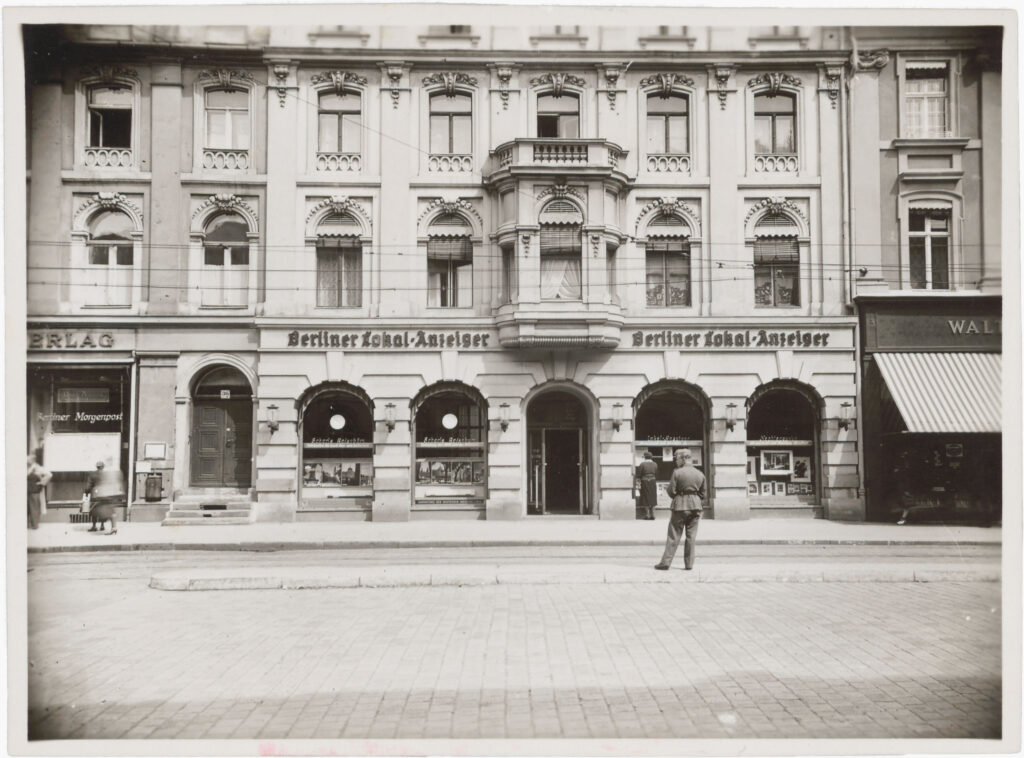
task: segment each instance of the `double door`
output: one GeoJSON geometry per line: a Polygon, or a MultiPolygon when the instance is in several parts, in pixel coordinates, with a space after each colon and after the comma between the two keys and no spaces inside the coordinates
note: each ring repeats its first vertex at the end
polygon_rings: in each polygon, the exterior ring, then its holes
{"type": "Polygon", "coordinates": [[[247,488],[251,485],[252,457],[252,403],[250,399],[233,400],[196,399],[193,412],[191,484],[195,486],[213,486],[247,488]]]}
{"type": "Polygon", "coordinates": [[[542,428],[530,430],[528,457],[528,512],[539,514],[584,514],[590,512],[588,450],[584,430],[579,428],[542,428]]]}

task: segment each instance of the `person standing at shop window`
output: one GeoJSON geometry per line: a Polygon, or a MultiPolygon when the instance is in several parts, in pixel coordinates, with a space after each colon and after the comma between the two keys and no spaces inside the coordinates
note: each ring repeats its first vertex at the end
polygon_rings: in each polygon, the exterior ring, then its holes
{"type": "Polygon", "coordinates": [[[672,498],[670,519],[666,545],[661,561],[654,567],[658,570],[667,570],[670,566],[681,538],[685,530],[684,565],[686,570],[692,570],[695,554],[695,540],[706,494],[706,481],[704,475],[692,465],[692,455],[689,449],[676,450],[675,457],[676,467],[668,484],[667,491],[672,498]]]}
{"type": "Polygon", "coordinates": [[[636,467],[636,476],[639,482],[639,503],[643,520],[655,520],[654,511],[657,499],[657,486],[656,482],[657,466],[649,450],[643,453],[643,461],[636,467]]]}
{"type": "Polygon", "coordinates": [[[37,462],[36,453],[30,453],[27,457],[27,491],[28,525],[30,529],[38,529],[41,510],[41,494],[52,478],[52,474],[37,462]]]}

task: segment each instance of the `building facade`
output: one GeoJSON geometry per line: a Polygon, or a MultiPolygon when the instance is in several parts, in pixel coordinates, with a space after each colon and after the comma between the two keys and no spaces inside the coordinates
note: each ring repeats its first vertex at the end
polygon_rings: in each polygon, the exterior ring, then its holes
{"type": "MultiPolygon", "coordinates": [[[[208,518],[278,521],[335,519],[520,518],[556,513],[632,519],[633,466],[650,449],[667,480],[673,448],[689,447],[709,479],[709,506],[715,519],[787,514],[863,521],[866,425],[858,423],[861,348],[855,298],[920,280],[920,264],[882,242],[898,226],[890,216],[949,201],[949,218],[976,210],[966,178],[981,152],[966,137],[889,137],[888,101],[901,103],[908,62],[889,56],[899,72],[890,92],[880,52],[862,53],[850,28],[529,27],[107,27],[48,27],[26,36],[29,85],[29,443],[54,473],[48,518],[64,519],[95,460],[106,459],[125,473],[131,519],[187,523],[208,518]],[[882,198],[895,169],[900,189],[882,198]]],[[[933,240],[923,281],[941,285],[933,240]]],[[[915,123],[932,123],[931,105],[914,106],[915,123]]],[[[964,222],[953,245],[975,238],[964,222]]],[[[957,273],[949,287],[969,286],[957,273]]]]}

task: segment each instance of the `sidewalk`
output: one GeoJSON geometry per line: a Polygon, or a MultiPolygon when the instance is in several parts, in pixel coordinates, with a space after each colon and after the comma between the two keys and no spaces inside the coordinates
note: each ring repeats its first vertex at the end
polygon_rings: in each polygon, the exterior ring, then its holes
{"type": "MultiPolygon", "coordinates": [[[[668,521],[662,516],[656,521],[603,521],[592,518],[533,517],[519,521],[452,521],[432,520],[395,523],[367,522],[316,522],[260,523],[240,525],[162,526],[158,523],[119,523],[116,536],[88,532],[88,524],[45,524],[27,533],[27,552],[150,550],[288,550],[425,547],[497,547],[535,545],[572,546],[663,545],[668,521]]],[[[702,520],[697,541],[701,544],[741,545],[746,544],[866,544],[870,545],[929,544],[1000,545],[1002,528],[833,522],[821,519],[792,519],[780,518],[740,521],[702,520]]]]}

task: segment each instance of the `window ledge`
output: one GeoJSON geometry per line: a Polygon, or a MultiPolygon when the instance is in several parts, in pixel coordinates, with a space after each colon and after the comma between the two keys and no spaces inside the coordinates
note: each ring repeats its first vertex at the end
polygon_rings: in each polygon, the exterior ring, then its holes
{"type": "Polygon", "coordinates": [[[588,37],[580,35],[558,34],[549,34],[547,35],[535,35],[529,37],[530,44],[536,46],[541,42],[565,42],[576,43],[582,48],[586,46],[588,37]]]}
{"type": "Polygon", "coordinates": [[[249,310],[251,306],[245,305],[201,305],[197,308],[202,311],[242,311],[249,310]]]}
{"type": "Polygon", "coordinates": [[[916,181],[954,181],[963,177],[963,170],[906,170],[899,173],[899,178],[903,181],[913,182],[916,181]]]}
{"type": "Polygon", "coordinates": [[[684,45],[691,49],[695,46],[696,41],[696,37],[677,35],[656,35],[652,36],[638,37],[638,43],[641,48],[646,48],[648,44],[668,43],[673,44],[684,45]]]}
{"type": "Polygon", "coordinates": [[[897,148],[902,147],[932,147],[949,148],[954,147],[965,148],[970,141],[968,138],[950,137],[900,137],[892,140],[892,146],[897,148]]]}
{"type": "Polygon", "coordinates": [[[79,307],[84,310],[114,310],[123,311],[135,309],[135,304],[114,305],[96,304],[83,304],[79,307]]]}
{"type": "Polygon", "coordinates": [[[457,34],[432,34],[418,35],[417,39],[421,47],[425,47],[429,41],[442,41],[446,42],[457,41],[468,42],[475,49],[478,45],[480,36],[470,33],[461,33],[457,34]]]}

